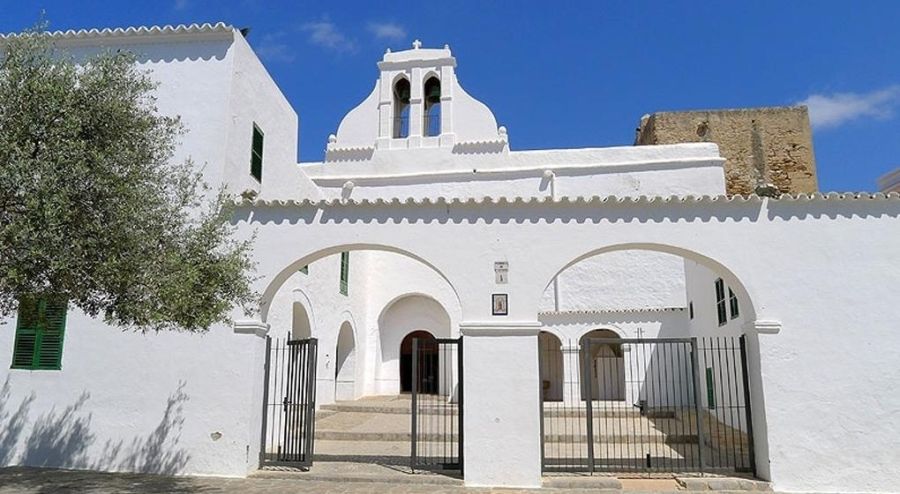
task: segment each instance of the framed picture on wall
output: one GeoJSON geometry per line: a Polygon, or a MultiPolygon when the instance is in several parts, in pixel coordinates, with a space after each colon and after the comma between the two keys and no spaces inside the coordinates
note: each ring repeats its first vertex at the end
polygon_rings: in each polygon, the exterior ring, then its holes
{"type": "Polygon", "coordinates": [[[492,294],[492,314],[496,316],[504,316],[508,315],[508,294],[492,294]]]}

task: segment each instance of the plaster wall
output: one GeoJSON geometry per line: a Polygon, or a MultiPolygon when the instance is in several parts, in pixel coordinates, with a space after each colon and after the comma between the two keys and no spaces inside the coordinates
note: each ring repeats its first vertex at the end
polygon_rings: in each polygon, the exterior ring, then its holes
{"type": "Polygon", "coordinates": [[[158,110],[161,115],[179,117],[186,131],[174,152],[173,163],[191,159],[198,170],[202,170],[204,180],[214,188],[227,181],[224,164],[227,158],[228,138],[230,123],[230,90],[233,62],[233,34],[227,31],[191,38],[139,37],[124,39],[93,39],[58,41],[58,49],[70,53],[76,61],[83,61],[100,53],[122,49],[131,51],[136,56],[138,69],[148,72],[150,78],[159,84],[154,93],[158,110]]]}
{"type": "Polygon", "coordinates": [[[900,282],[900,203],[894,197],[815,197],[809,198],[658,201],[577,201],[506,203],[501,202],[375,203],[323,203],[292,206],[275,204],[254,207],[253,220],[240,228],[255,227],[259,233],[256,256],[260,261],[260,290],[290,264],[275,247],[302,234],[303,248],[289,257],[302,264],[307,252],[374,245],[405,252],[424,260],[445,276],[461,299],[461,328],[482,327],[494,350],[469,351],[479,343],[466,343],[466,389],[477,388],[467,400],[467,481],[526,485],[539,475],[537,406],[539,383],[536,361],[539,301],[548,283],[565,267],[608,249],[648,248],[682,256],[713,268],[740,297],[759,371],[751,377],[761,475],[774,481],[776,489],[788,491],[887,491],[900,480],[893,472],[892,445],[900,435],[889,418],[900,402],[881,391],[898,386],[890,370],[896,366],[894,321],[900,316],[889,287],[900,282]],[[505,258],[510,266],[509,316],[491,316],[493,262],[505,258]],[[511,416],[531,409],[535,422],[524,417],[514,430],[487,425],[482,415],[511,416]],[[500,448],[507,457],[517,457],[517,467],[500,466],[502,474],[476,470],[482,461],[495,467],[500,448]],[[866,360],[846,350],[848,337],[859,345],[878,345],[879,351],[866,351],[866,360]],[[521,348],[514,329],[525,327],[535,332],[521,348]],[[858,325],[858,313],[869,314],[865,328],[858,325]],[[819,403],[816,415],[808,414],[808,403],[819,403]],[[839,276],[822,266],[842,266],[839,276]],[[499,356],[516,354],[501,365],[499,356]],[[822,379],[822,369],[828,369],[828,379],[822,379]],[[771,274],[791,272],[790,278],[771,274]],[[536,441],[532,451],[526,440],[536,441]]]}
{"type": "Polygon", "coordinates": [[[540,303],[540,311],[585,311],[685,307],[684,264],[680,257],[662,253],[645,251],[623,251],[609,253],[583,260],[565,270],[545,290],[540,303]]]}
{"type": "Polygon", "coordinates": [[[254,390],[261,381],[263,339],[253,334],[237,334],[229,327],[218,325],[205,334],[124,332],[89,317],[70,307],[68,314],[61,371],[34,371],[10,369],[16,318],[6,320],[0,338],[0,466],[15,465],[172,474],[243,476],[256,468],[259,430],[252,427],[260,402],[253,403],[254,390]]]}

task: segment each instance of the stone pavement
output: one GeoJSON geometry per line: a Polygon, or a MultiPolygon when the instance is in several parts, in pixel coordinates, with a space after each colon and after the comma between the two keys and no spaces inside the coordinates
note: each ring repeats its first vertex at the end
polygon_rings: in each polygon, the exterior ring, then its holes
{"type": "MultiPolygon", "coordinates": [[[[202,477],[173,477],[139,474],[118,474],[14,467],[0,470],[0,494],[242,494],[334,493],[343,494],[390,493],[411,494],[428,493],[437,494],[538,493],[545,494],[582,494],[602,492],[649,493],[689,493],[672,480],[646,479],[622,480],[622,489],[598,489],[597,485],[580,488],[545,488],[538,490],[467,488],[456,485],[445,485],[406,483],[384,483],[364,481],[323,481],[284,477],[257,476],[245,479],[202,477]]],[[[737,490],[719,490],[714,492],[740,492],[746,494],[748,490],[741,490],[735,483],[737,490]]],[[[730,485],[723,482],[722,488],[729,489],[730,485]]],[[[711,486],[696,486],[706,488],[711,486]]]]}

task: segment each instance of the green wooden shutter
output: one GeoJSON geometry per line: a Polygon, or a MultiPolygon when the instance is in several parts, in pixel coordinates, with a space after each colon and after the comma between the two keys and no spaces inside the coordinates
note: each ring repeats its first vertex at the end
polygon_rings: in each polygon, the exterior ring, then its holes
{"type": "Polygon", "coordinates": [[[343,252],[341,255],[340,280],[340,293],[344,295],[348,295],[349,261],[349,252],[343,252]]]}
{"type": "Polygon", "coordinates": [[[12,368],[29,369],[33,368],[33,362],[36,354],[39,329],[39,305],[36,299],[29,297],[23,297],[19,302],[17,321],[13,355],[12,368]]]}
{"type": "Polygon", "coordinates": [[[262,131],[254,124],[253,128],[251,158],[251,174],[257,181],[261,182],[263,160],[264,138],[262,131]]]}
{"type": "Polygon", "coordinates": [[[12,368],[36,370],[57,370],[61,368],[61,360],[66,319],[67,300],[58,298],[43,298],[23,297],[20,302],[13,356],[12,368]]]}
{"type": "Polygon", "coordinates": [[[66,323],[67,301],[58,298],[45,300],[45,304],[43,316],[44,325],[37,354],[36,369],[60,369],[63,346],[63,341],[66,323]]]}

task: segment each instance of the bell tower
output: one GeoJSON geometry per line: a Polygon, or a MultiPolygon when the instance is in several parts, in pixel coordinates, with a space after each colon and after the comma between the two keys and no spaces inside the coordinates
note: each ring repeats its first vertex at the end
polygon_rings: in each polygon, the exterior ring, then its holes
{"type": "Polygon", "coordinates": [[[395,52],[388,49],[378,65],[380,75],[370,96],[343,118],[336,135],[330,136],[326,155],[342,155],[351,151],[369,150],[373,151],[429,148],[452,149],[459,144],[473,142],[505,142],[506,135],[498,130],[495,118],[487,107],[467,94],[459,85],[456,76],[456,61],[448,45],[438,49],[423,48],[421,41],[415,40],[411,49],[395,52]]]}
{"type": "Polygon", "coordinates": [[[401,147],[411,148],[424,147],[452,147],[455,142],[452,113],[456,61],[447,45],[441,49],[425,49],[419,40],[414,40],[412,49],[398,52],[387,51],[378,66],[380,71],[379,112],[379,133],[375,145],[376,149],[396,148],[398,143],[392,143],[391,139],[408,139],[401,147]]]}

